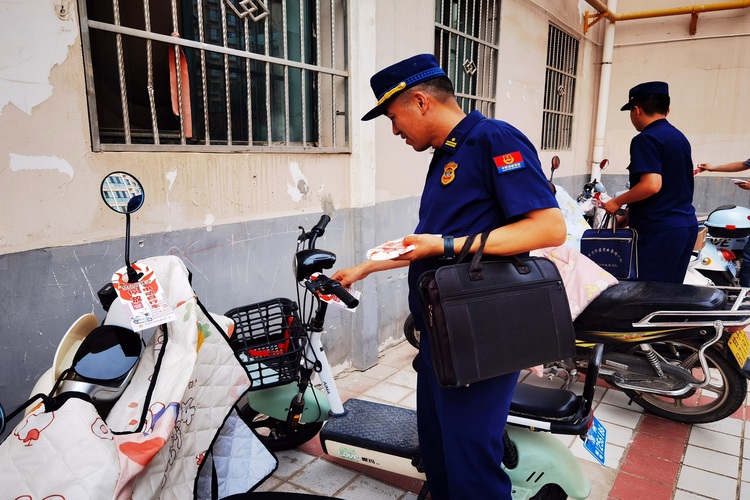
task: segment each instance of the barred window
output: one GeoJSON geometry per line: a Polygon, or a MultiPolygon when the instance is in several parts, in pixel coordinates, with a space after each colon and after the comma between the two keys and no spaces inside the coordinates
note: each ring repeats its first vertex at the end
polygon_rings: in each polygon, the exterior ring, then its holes
{"type": "Polygon", "coordinates": [[[571,150],[571,145],[574,103],[579,45],[579,41],[553,25],[549,25],[543,115],[541,150],[571,150]]]}
{"type": "Polygon", "coordinates": [[[477,109],[487,116],[494,116],[496,84],[496,71],[499,35],[499,0],[437,0],[435,15],[435,52],[441,67],[452,80],[460,106],[467,113],[477,109]]]}
{"type": "Polygon", "coordinates": [[[79,0],[93,150],[125,151],[196,150],[305,151],[348,152],[348,79],[346,36],[346,0],[172,0],[168,3],[154,0],[79,0]]]}

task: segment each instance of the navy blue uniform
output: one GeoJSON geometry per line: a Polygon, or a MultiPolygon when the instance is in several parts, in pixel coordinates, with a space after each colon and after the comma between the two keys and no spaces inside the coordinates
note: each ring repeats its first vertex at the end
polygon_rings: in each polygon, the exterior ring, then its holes
{"type": "MultiPolygon", "coordinates": [[[[536,150],[526,136],[506,122],[487,119],[475,110],[461,121],[435,153],[428,171],[419,211],[419,223],[414,233],[462,236],[479,233],[509,224],[531,211],[559,206],[542,171],[536,150]]],[[[430,346],[426,335],[421,335],[417,390],[417,400],[420,447],[433,500],[466,498],[477,499],[497,499],[510,498],[510,480],[501,467],[503,455],[502,436],[513,391],[518,379],[518,372],[458,388],[444,388],[438,385],[430,360],[430,346]]],[[[418,331],[425,331],[416,283],[423,272],[447,263],[437,258],[412,261],[409,270],[409,303],[418,331]]]]}
{"type": "Polygon", "coordinates": [[[630,150],[629,180],[631,187],[637,184],[642,174],[654,173],[661,174],[662,186],[660,191],[647,199],[629,204],[629,226],[638,231],[639,280],[683,283],[697,235],[698,227],[694,208],[692,204],[694,190],[693,167],[690,144],[685,136],[665,119],[659,119],[649,124],[631,141],[630,150]]]}

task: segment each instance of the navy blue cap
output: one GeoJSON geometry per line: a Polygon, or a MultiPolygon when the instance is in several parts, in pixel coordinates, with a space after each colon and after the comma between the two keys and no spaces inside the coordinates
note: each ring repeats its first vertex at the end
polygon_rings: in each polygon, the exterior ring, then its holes
{"type": "Polygon", "coordinates": [[[632,103],[635,98],[644,96],[661,94],[664,95],[669,96],[668,84],[666,82],[656,81],[648,82],[642,83],[630,89],[628,102],[621,108],[621,111],[630,110],[632,107],[632,103]]]}
{"type": "Polygon", "coordinates": [[[441,69],[434,55],[430,54],[420,54],[394,64],[376,73],[370,80],[370,84],[377,100],[377,105],[361,119],[367,121],[383,114],[388,101],[403,91],[417,84],[442,76],[446,76],[445,72],[441,69]]]}

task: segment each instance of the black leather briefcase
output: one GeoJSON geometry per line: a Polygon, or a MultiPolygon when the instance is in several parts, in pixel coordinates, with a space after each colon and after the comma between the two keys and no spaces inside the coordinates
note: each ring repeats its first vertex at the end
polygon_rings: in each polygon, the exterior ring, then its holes
{"type": "MultiPolygon", "coordinates": [[[[463,250],[454,264],[423,273],[418,283],[423,315],[431,348],[433,365],[440,384],[446,386],[462,386],[556,360],[572,357],[575,353],[575,337],[568,300],[560,274],[553,262],[546,258],[514,256],[502,259],[482,260],[482,252],[489,232],[482,234],[480,247],[470,263],[461,263],[466,254],[463,250]]],[[[471,246],[474,236],[463,247],[467,250],[471,246]]]]}

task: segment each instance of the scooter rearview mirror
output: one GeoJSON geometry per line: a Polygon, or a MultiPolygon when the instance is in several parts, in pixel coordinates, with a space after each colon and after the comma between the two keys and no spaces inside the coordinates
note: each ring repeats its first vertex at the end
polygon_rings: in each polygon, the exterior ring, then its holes
{"type": "Polygon", "coordinates": [[[106,175],[101,184],[101,196],[107,206],[115,212],[126,214],[125,260],[128,276],[128,282],[137,282],[143,275],[135,271],[131,265],[129,256],[130,250],[130,214],[140,209],[143,205],[145,198],[145,193],[142,185],[135,176],[126,172],[116,171],[106,175]]]}
{"type": "Polygon", "coordinates": [[[559,167],[560,161],[559,157],[556,155],[552,157],[551,162],[551,173],[549,179],[550,184],[551,182],[555,172],[559,167]]]}
{"type": "Polygon", "coordinates": [[[101,195],[106,205],[115,212],[128,214],[133,213],[142,207],[144,200],[144,191],[141,183],[131,174],[125,172],[117,171],[107,175],[102,182],[101,187],[101,195]]]}

